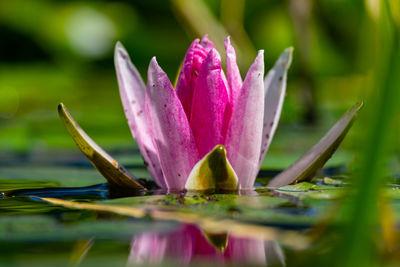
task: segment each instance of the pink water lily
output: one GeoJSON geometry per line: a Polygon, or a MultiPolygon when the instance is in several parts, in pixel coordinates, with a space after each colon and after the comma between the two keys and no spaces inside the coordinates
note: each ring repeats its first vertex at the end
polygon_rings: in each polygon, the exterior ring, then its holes
{"type": "Polygon", "coordinates": [[[121,98],[131,131],[152,177],[160,187],[172,189],[183,189],[195,165],[218,145],[225,149],[228,162],[233,169],[240,188],[248,188],[252,187],[275,131],[279,119],[286,87],[286,74],[291,61],[292,48],[285,50],[271,71],[264,79],[264,69],[263,50],[259,52],[243,81],[236,62],[236,54],[229,37],[225,40],[226,60],[226,76],[221,66],[221,57],[210,40],[205,35],[202,40],[196,39],[190,46],[185,56],[175,89],[165,73],[158,64],[154,56],[151,60],[148,70],[147,87],[122,45],[117,43],[115,51],[115,62],[121,98]]]}

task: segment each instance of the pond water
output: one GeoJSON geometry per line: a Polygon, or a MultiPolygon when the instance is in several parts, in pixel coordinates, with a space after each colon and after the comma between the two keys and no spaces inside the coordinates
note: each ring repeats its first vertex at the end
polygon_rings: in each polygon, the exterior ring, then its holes
{"type": "MultiPolygon", "coordinates": [[[[186,265],[200,266],[207,265],[263,266],[306,265],[325,259],[332,249],[331,241],[335,240],[336,230],[325,230],[326,220],[331,222],[342,221],[344,216],[338,213],[333,220],[329,216],[330,211],[334,211],[346,192],[346,177],[337,173],[345,171],[344,165],[329,167],[310,183],[305,182],[271,191],[264,187],[270,177],[280,170],[265,169],[261,171],[254,191],[244,191],[234,194],[219,192],[204,194],[190,192],[136,191],[126,191],[108,186],[94,168],[80,154],[56,153],[45,157],[11,155],[0,165],[0,251],[1,265],[12,266],[72,266],[108,266],[112,264],[116,266],[147,264],[167,266],[186,265]],[[61,203],[52,203],[52,197],[66,201],[61,203]],[[81,206],[71,206],[71,201],[77,201],[81,206]]],[[[136,155],[132,164],[127,166],[136,174],[147,179],[148,175],[136,155]]],[[[391,193],[396,199],[398,194],[396,187],[391,187],[391,193]]],[[[117,153],[119,161],[124,161],[125,152],[117,153]]]]}

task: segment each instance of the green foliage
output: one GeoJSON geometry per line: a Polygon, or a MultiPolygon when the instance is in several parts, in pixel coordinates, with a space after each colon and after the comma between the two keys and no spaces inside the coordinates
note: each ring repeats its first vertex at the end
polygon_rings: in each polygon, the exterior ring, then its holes
{"type": "MultiPolygon", "coordinates": [[[[55,110],[57,103],[64,102],[74,111],[75,117],[95,141],[113,154],[120,163],[129,167],[138,178],[149,178],[140,156],[132,152],[135,148],[121,106],[113,66],[112,51],[114,43],[119,39],[126,46],[145,81],[149,59],[154,55],[173,81],[186,50],[193,38],[210,30],[219,48],[226,32],[232,36],[242,71],[250,64],[256,49],[265,49],[266,68],[270,67],[284,47],[295,46],[293,69],[289,72],[287,96],[276,137],[262,166],[262,170],[279,171],[286,168],[314,144],[347,107],[359,100],[364,100],[366,109],[338,152],[326,165],[352,172],[344,178],[319,176],[310,181],[282,187],[272,191],[264,187],[270,177],[258,178],[257,196],[220,194],[211,195],[189,194],[185,197],[173,194],[165,196],[150,195],[103,201],[104,197],[83,197],[70,199],[122,206],[174,209],[196,214],[294,230],[301,236],[315,236],[311,247],[299,250],[284,246],[288,266],[338,262],[344,265],[379,265],[396,262],[398,250],[386,250],[378,222],[382,199],[390,204],[395,222],[400,220],[398,179],[390,179],[390,185],[383,189],[385,178],[398,176],[399,130],[399,33],[400,17],[398,1],[375,0],[361,1],[238,1],[197,1],[192,16],[183,16],[185,10],[173,4],[186,1],[84,1],[14,0],[0,2],[0,161],[0,197],[0,256],[2,264],[39,266],[48,265],[65,265],[82,242],[93,245],[82,263],[89,265],[126,265],[130,236],[145,231],[170,231],[177,223],[147,219],[134,219],[106,212],[63,208],[27,197],[7,197],[8,193],[26,189],[88,186],[105,182],[99,173],[77,152],[74,144],[59,121],[55,110]],[[203,14],[210,16],[214,20],[205,22],[203,14]],[[387,165],[389,157],[392,161],[388,170],[387,165]]],[[[398,241],[398,231],[391,235],[398,241]]],[[[384,216],[384,223],[391,220],[384,216]]]]}

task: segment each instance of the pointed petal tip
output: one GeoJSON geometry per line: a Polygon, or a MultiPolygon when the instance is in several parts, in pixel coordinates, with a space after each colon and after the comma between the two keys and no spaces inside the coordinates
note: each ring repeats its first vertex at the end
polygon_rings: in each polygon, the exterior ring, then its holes
{"type": "MultiPolygon", "coordinates": [[[[114,62],[116,66],[117,66],[121,64],[123,65],[123,62],[130,62],[130,57],[126,49],[121,42],[117,41],[115,45],[114,52],[114,62]]],[[[119,67],[120,69],[122,66],[119,67]]],[[[118,70],[118,66],[117,68],[118,70]]]]}
{"type": "Polygon", "coordinates": [[[253,65],[257,64],[264,63],[264,50],[258,50],[257,53],[257,55],[253,63],[253,65]]]}
{"type": "Polygon", "coordinates": [[[118,48],[123,48],[123,46],[121,42],[119,41],[117,41],[115,45],[116,50],[118,48]]]}
{"type": "Polygon", "coordinates": [[[154,64],[158,65],[158,63],[156,57],[157,56],[153,56],[150,61],[150,64],[154,64]]]}
{"type": "Polygon", "coordinates": [[[164,86],[172,86],[169,79],[167,75],[158,63],[156,57],[152,57],[148,68],[147,87],[148,89],[149,87],[152,92],[152,89],[150,88],[154,88],[157,84],[160,85],[164,84],[164,86]]]}
{"type": "Polygon", "coordinates": [[[293,54],[294,50],[294,48],[295,47],[291,46],[287,48],[286,47],[285,52],[289,52],[289,53],[293,54]]]}
{"type": "Polygon", "coordinates": [[[251,68],[253,68],[254,65],[257,68],[261,68],[261,66],[264,73],[264,50],[259,50],[255,59],[251,68]]]}
{"type": "Polygon", "coordinates": [[[212,41],[208,38],[208,34],[205,34],[202,38],[200,42],[200,44],[203,48],[207,50],[207,51],[215,47],[212,41]]]}
{"type": "Polygon", "coordinates": [[[230,45],[231,45],[231,43],[230,36],[227,36],[224,41],[225,49],[230,45]]]}
{"type": "Polygon", "coordinates": [[[161,71],[161,67],[159,65],[155,56],[151,58],[148,69],[148,75],[150,78],[151,74],[156,73],[161,71]]]}
{"type": "Polygon", "coordinates": [[[208,34],[205,34],[201,39],[200,43],[204,46],[209,46],[207,45],[211,42],[208,37],[208,34]]]}
{"type": "Polygon", "coordinates": [[[191,46],[192,47],[196,45],[199,45],[201,41],[199,38],[195,38],[197,39],[194,39],[189,48],[189,50],[191,46]]]}
{"type": "Polygon", "coordinates": [[[221,68],[221,57],[218,51],[214,48],[212,48],[208,54],[204,62],[209,69],[214,69],[221,68]]]}
{"type": "Polygon", "coordinates": [[[236,53],[231,41],[230,36],[227,36],[225,40],[224,41],[224,47],[227,54],[231,54],[232,56],[232,53],[234,57],[236,57],[236,53]]]}
{"type": "Polygon", "coordinates": [[[290,48],[286,48],[282,54],[280,56],[277,63],[280,64],[284,65],[287,69],[291,65],[294,49],[293,47],[288,47],[290,48]]]}
{"type": "Polygon", "coordinates": [[[216,48],[212,48],[209,53],[213,58],[216,57],[220,58],[220,55],[216,48]]]}
{"type": "Polygon", "coordinates": [[[114,55],[117,56],[119,54],[126,55],[128,54],[125,48],[121,42],[119,41],[117,41],[115,45],[114,51],[114,55]]]}

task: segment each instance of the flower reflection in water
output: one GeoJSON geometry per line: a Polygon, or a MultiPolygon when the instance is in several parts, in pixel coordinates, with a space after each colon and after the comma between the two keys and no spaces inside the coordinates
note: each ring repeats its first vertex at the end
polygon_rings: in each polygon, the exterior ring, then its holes
{"type": "Polygon", "coordinates": [[[205,263],[210,262],[214,264],[229,264],[264,265],[268,264],[277,265],[284,265],[284,255],[278,243],[273,240],[265,241],[262,239],[251,239],[234,237],[223,234],[208,234],[193,225],[181,225],[172,232],[164,233],[144,233],[133,237],[129,259],[129,264],[160,264],[166,261],[176,262],[182,265],[187,265],[190,263],[205,263]]]}

